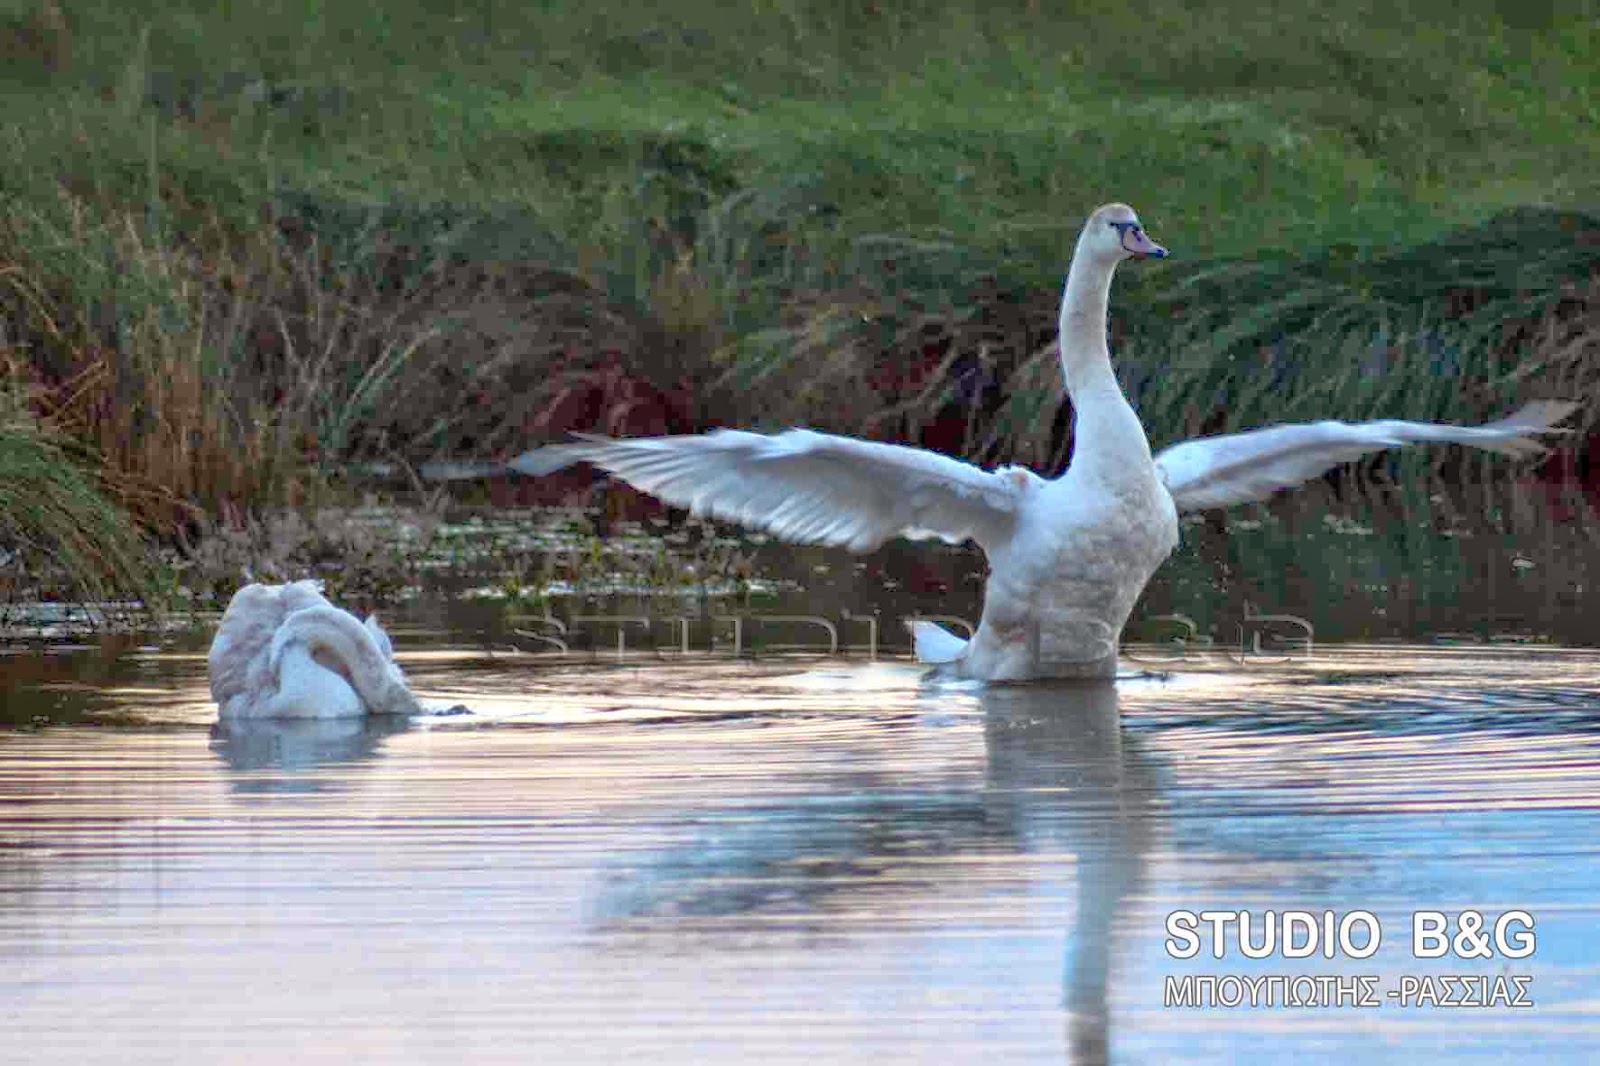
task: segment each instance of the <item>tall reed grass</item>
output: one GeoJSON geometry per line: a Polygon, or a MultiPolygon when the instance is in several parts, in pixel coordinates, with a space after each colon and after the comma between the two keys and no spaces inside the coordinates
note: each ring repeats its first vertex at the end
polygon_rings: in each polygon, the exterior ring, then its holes
{"type": "Polygon", "coordinates": [[[30,414],[23,391],[10,376],[0,381],[0,565],[0,585],[6,600],[47,587],[62,595],[97,600],[133,593],[148,593],[152,587],[152,569],[144,556],[144,544],[124,513],[103,495],[74,443],[45,428],[30,414]]]}

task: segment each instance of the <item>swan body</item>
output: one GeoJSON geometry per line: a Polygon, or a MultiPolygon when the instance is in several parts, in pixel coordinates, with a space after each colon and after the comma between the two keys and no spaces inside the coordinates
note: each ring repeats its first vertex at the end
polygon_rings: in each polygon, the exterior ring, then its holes
{"type": "Polygon", "coordinates": [[[1125,204],[1107,204],[1089,216],[1077,243],[1062,298],[1059,341],[1064,379],[1075,414],[1074,453],[1066,473],[1051,481],[1015,466],[988,471],[935,452],[796,429],[772,435],[721,429],[702,435],[624,439],[584,436],[576,443],[537,447],[507,464],[515,472],[541,476],[574,462],[586,460],[675,505],[763,529],[783,539],[872,550],[894,536],[973,540],[986,552],[990,568],[981,621],[970,642],[926,621],[912,625],[917,655],[963,677],[995,681],[1114,677],[1121,632],[1146,582],[1177,544],[1179,512],[1259,500],[1373,451],[1416,441],[1455,442],[1521,457],[1543,451],[1533,435],[1548,432],[1577,405],[1557,402],[1532,403],[1501,421],[1474,427],[1395,421],[1287,425],[1185,441],[1153,456],[1142,425],[1115,380],[1106,339],[1109,292],[1115,268],[1128,257],[1165,256],[1125,204]]]}
{"type": "Polygon", "coordinates": [[[230,601],[208,655],[211,689],[222,718],[344,718],[372,714],[415,714],[422,710],[393,659],[392,644],[374,616],[363,621],[327,602],[311,580],[282,585],[250,584],[239,590],[230,601]]]}

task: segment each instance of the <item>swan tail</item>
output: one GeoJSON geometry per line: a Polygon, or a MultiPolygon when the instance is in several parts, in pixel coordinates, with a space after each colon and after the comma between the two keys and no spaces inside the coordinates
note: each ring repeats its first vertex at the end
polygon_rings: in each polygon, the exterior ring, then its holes
{"type": "Polygon", "coordinates": [[[912,633],[916,657],[920,662],[938,664],[956,661],[965,655],[969,641],[957,636],[938,624],[926,621],[913,621],[906,624],[912,633]]]}

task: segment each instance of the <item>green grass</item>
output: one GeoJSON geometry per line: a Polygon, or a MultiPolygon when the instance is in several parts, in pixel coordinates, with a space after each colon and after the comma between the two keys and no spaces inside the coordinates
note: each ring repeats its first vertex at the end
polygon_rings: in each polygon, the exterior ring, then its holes
{"type": "Polygon", "coordinates": [[[35,594],[39,588],[55,587],[67,595],[89,600],[150,593],[152,576],[139,535],[123,513],[99,489],[81,456],[75,456],[70,445],[43,428],[28,412],[19,392],[7,382],[0,384],[0,544],[5,546],[4,578],[8,596],[35,594]]]}
{"type": "Polygon", "coordinates": [[[1129,200],[1177,258],[1126,271],[1116,297],[1119,360],[1155,439],[1285,417],[1475,417],[1525,394],[1589,388],[1600,365],[1540,350],[1538,322],[1600,266],[1585,207],[1600,202],[1600,5],[1414,2],[1348,5],[1233,0],[1200,10],[1166,0],[1073,5],[785,0],[724,4],[387,3],[0,0],[0,148],[13,163],[0,169],[0,311],[74,433],[92,422],[58,395],[90,366],[106,367],[98,402],[121,419],[92,443],[120,477],[212,514],[301,500],[346,460],[514,450],[567,381],[613,359],[658,384],[695,380],[698,417],[911,435],[952,401],[950,388],[881,389],[881,376],[986,352],[1003,396],[966,437],[975,458],[1058,462],[1066,442],[1047,354],[1055,290],[1080,219],[1101,200],[1129,200]]]}
{"type": "Polygon", "coordinates": [[[149,163],[191,191],[229,199],[297,192],[348,202],[517,207],[572,247],[622,254],[645,208],[671,212],[669,201],[810,180],[835,210],[839,231],[948,237],[1048,278],[1058,270],[1077,220],[1098,201],[1117,196],[1142,206],[1151,224],[1192,256],[1281,254],[1336,241],[1390,245],[1435,235],[1504,207],[1593,197],[1597,161],[1594,9],[1518,29],[1496,3],[1343,5],[1226,3],[1195,12],[1175,3],[1089,4],[1070,14],[964,2],[858,5],[797,0],[748,6],[636,3],[592,12],[578,5],[501,3],[365,5],[86,3],[69,4],[71,67],[15,85],[55,121],[26,123],[49,158],[93,164],[91,176],[136,192],[149,163]],[[640,166],[671,170],[680,188],[651,190],[640,166]],[[70,127],[90,132],[90,146],[61,144],[70,127]],[[107,138],[108,120],[131,132],[107,138]]]}

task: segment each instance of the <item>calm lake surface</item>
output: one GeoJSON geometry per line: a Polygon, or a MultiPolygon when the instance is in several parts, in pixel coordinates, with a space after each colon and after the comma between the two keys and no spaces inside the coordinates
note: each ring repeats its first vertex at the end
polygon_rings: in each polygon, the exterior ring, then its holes
{"type": "Polygon", "coordinates": [[[763,1063],[1599,1061],[1600,1046],[1600,653],[1548,646],[1320,646],[1309,660],[1186,658],[1167,673],[1103,686],[974,689],[928,682],[909,662],[815,657],[554,660],[489,647],[440,646],[401,655],[424,702],[475,713],[393,722],[283,725],[214,734],[202,652],[151,646],[6,655],[0,669],[16,729],[0,733],[0,1004],[5,1062],[763,1063]],[[1527,975],[1533,1008],[1163,1006],[1168,977],[1376,975],[1379,995],[1420,974],[1527,975]],[[1372,911],[1384,938],[1370,959],[1321,958],[1168,957],[1166,915],[1207,909],[1372,911]],[[1536,920],[1536,952],[1525,959],[1412,958],[1411,912],[1524,909],[1536,920]]]}

